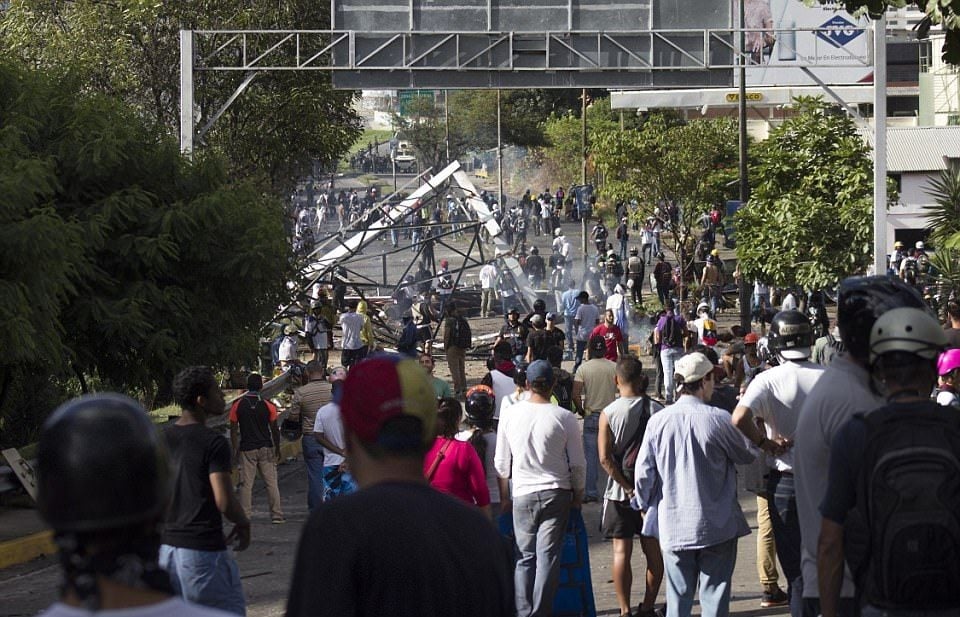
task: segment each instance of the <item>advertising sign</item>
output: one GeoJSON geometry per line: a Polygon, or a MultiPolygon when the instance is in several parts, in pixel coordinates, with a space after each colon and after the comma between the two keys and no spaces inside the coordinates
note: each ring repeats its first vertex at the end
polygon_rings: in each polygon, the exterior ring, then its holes
{"type": "MultiPolygon", "coordinates": [[[[872,58],[870,52],[870,38],[867,18],[857,19],[845,12],[842,4],[821,4],[810,7],[794,0],[744,0],[747,57],[746,78],[747,87],[762,86],[812,85],[817,83],[798,66],[805,66],[821,80],[829,85],[872,83],[872,58]]],[[[734,4],[734,23],[739,22],[739,4],[734,4]]]]}

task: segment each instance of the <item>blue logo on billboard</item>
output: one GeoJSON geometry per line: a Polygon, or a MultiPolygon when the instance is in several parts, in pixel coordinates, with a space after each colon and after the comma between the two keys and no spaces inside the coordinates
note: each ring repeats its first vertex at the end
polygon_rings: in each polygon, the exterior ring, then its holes
{"type": "Polygon", "coordinates": [[[817,37],[825,41],[838,48],[842,48],[864,33],[864,29],[858,26],[841,16],[837,15],[832,18],[821,25],[816,34],[817,37]]]}

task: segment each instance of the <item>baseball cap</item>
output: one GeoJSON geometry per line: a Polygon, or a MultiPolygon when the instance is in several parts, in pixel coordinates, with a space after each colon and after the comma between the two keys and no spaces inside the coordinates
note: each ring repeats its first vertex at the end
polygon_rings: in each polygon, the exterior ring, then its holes
{"type": "Polygon", "coordinates": [[[519,310],[516,308],[512,308],[508,311],[508,315],[512,314],[519,315],[519,310]]]}
{"type": "Polygon", "coordinates": [[[421,444],[397,443],[397,436],[382,434],[384,425],[394,419],[405,417],[418,418],[421,424],[420,439],[422,445],[427,445],[434,440],[437,409],[435,393],[427,374],[415,359],[395,354],[381,354],[362,361],[352,368],[346,378],[340,403],[344,425],[365,443],[374,443],[387,447],[419,445],[421,444]]]}
{"type": "Polygon", "coordinates": [[[327,379],[330,382],[341,381],[345,380],[347,376],[347,372],[345,368],[337,366],[331,370],[327,379]]]}
{"type": "Polygon", "coordinates": [[[550,312],[546,313],[546,320],[549,321],[554,321],[556,318],[556,314],[553,312],[550,312]]]}
{"type": "Polygon", "coordinates": [[[534,314],[531,318],[530,320],[532,324],[539,326],[544,324],[544,316],[539,314],[534,314]]]}
{"type": "Polygon", "coordinates": [[[759,336],[754,332],[750,332],[745,335],[744,340],[744,344],[757,344],[759,340],[759,336]]]}
{"type": "Polygon", "coordinates": [[[526,370],[526,378],[529,383],[541,382],[552,383],[554,378],[553,366],[547,360],[536,360],[530,363],[526,370]]]}
{"type": "Polygon", "coordinates": [[[714,364],[709,361],[702,353],[697,352],[693,352],[682,357],[676,361],[674,368],[675,374],[682,377],[682,383],[691,383],[699,381],[714,370],[714,364]]]}
{"type": "Polygon", "coordinates": [[[444,259],[440,261],[441,268],[442,267],[447,267],[449,264],[448,260],[444,259]]]}

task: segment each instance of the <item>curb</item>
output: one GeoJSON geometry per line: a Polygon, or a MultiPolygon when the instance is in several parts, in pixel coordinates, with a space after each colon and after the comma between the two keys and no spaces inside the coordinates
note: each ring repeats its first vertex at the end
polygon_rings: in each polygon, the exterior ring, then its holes
{"type": "Polygon", "coordinates": [[[43,531],[21,538],[0,543],[0,570],[27,562],[41,556],[56,554],[57,548],[52,539],[52,531],[43,531]]]}

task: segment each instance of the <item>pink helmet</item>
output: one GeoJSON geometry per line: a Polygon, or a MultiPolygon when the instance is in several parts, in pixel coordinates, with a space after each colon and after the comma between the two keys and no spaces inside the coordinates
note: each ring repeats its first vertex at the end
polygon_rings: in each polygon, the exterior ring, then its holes
{"type": "Polygon", "coordinates": [[[940,354],[937,364],[938,375],[944,376],[956,369],[960,367],[960,349],[948,349],[940,354]]]}

